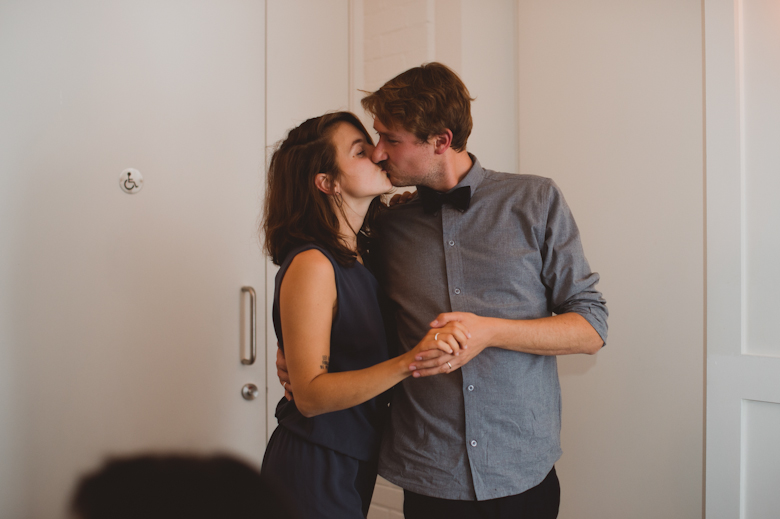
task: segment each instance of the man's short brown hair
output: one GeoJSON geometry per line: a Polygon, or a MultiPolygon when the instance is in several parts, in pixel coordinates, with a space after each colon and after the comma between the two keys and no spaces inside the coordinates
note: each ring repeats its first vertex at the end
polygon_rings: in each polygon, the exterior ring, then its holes
{"type": "Polygon", "coordinates": [[[451,69],[440,63],[432,62],[407,70],[384,84],[381,88],[362,99],[362,107],[389,128],[400,127],[412,133],[419,139],[424,142],[434,135],[438,135],[449,129],[453,135],[451,146],[455,151],[464,151],[472,128],[472,120],[470,110],[471,97],[464,83],[451,69]]]}

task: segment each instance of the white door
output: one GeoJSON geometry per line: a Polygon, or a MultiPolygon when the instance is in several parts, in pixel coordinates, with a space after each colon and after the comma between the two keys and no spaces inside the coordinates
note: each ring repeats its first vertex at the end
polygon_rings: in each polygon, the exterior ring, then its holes
{"type": "Polygon", "coordinates": [[[780,332],[777,327],[780,250],[780,98],[780,3],[776,0],[706,0],[705,5],[707,176],[707,387],[706,518],[776,519],[780,514],[780,387],[780,332]]]}
{"type": "Polygon", "coordinates": [[[265,148],[265,2],[139,0],[120,2],[50,1],[0,3],[0,291],[0,518],[59,518],[78,475],[97,466],[105,455],[150,451],[232,452],[259,466],[265,444],[265,356],[262,349],[255,365],[241,365],[240,354],[246,355],[248,296],[242,299],[241,286],[253,286],[258,295],[258,338],[264,346],[265,261],[255,235],[262,196],[265,148]],[[120,173],[133,167],[143,175],[143,189],[133,195],[120,190],[120,173]],[[250,402],[241,397],[241,387],[252,382],[261,388],[260,397],[250,402]]]}

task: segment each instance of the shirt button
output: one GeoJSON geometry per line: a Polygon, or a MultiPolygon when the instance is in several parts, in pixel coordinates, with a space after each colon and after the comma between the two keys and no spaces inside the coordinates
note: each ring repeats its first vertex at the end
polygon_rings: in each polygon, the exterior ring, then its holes
{"type": "Polygon", "coordinates": [[[471,443],[471,446],[476,447],[477,445],[477,441],[475,440],[473,440],[469,443],[471,443]]]}
{"type": "Polygon", "coordinates": [[[474,390],[474,386],[473,385],[469,385],[467,389],[469,390],[467,391],[472,391],[474,390]]]}
{"type": "Polygon", "coordinates": [[[455,244],[456,243],[452,240],[451,240],[448,242],[449,246],[454,246],[455,244]]]}
{"type": "Polygon", "coordinates": [[[455,288],[454,291],[455,294],[457,295],[461,293],[461,292],[459,288],[455,288]]]}

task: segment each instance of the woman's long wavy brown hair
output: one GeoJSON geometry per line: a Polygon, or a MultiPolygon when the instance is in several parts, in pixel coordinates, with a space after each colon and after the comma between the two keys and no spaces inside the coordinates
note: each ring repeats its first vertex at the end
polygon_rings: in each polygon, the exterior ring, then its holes
{"type": "MultiPolygon", "coordinates": [[[[356,260],[356,253],[348,248],[339,235],[339,222],[327,195],[315,186],[315,176],[320,173],[328,173],[335,181],[340,175],[336,160],[337,152],[331,137],[338,123],[343,122],[349,123],[362,132],[369,143],[373,144],[371,137],[359,119],[351,112],[335,112],[307,120],[289,132],[273,153],[268,170],[265,203],[261,227],[264,234],[265,249],[277,266],[282,264],[290,250],[301,244],[313,242],[327,249],[341,265],[352,266],[356,260]]],[[[372,202],[358,236],[358,252],[366,254],[368,240],[373,237],[373,224],[382,204],[381,197],[376,197],[372,202]]]]}

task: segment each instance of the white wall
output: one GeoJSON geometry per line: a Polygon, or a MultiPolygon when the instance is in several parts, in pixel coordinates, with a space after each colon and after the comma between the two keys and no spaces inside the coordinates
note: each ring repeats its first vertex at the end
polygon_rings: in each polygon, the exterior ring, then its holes
{"type": "Polygon", "coordinates": [[[595,357],[561,358],[559,363],[563,392],[563,457],[558,465],[563,491],[561,514],[562,519],[598,517],[665,518],[699,517],[702,511],[703,419],[703,274],[703,113],[701,3],[697,0],[649,0],[631,3],[618,0],[596,0],[585,2],[521,2],[519,16],[520,171],[550,176],[560,184],[581,227],[587,258],[602,277],[601,287],[610,308],[610,333],[607,347],[595,357]]]}
{"type": "Polygon", "coordinates": [[[517,172],[519,155],[518,140],[518,104],[517,87],[518,55],[516,39],[517,2],[513,0],[491,0],[487,1],[461,1],[461,69],[459,73],[475,100],[472,104],[472,113],[474,129],[468,143],[468,150],[479,158],[483,167],[499,171],[517,172]]]}
{"type": "Polygon", "coordinates": [[[433,0],[401,0],[390,2],[375,0],[364,0],[364,30],[365,88],[370,91],[376,90],[388,79],[394,75],[421,63],[433,60],[435,54],[433,34],[433,0]],[[388,71],[394,71],[388,76],[388,71]]]}
{"type": "MultiPolygon", "coordinates": [[[[434,42],[460,40],[459,49],[436,47],[433,54],[459,72],[477,100],[473,106],[475,124],[469,147],[486,167],[552,177],[561,186],[578,221],[591,267],[602,275],[601,288],[611,311],[608,347],[594,357],[559,358],[564,404],[562,437],[564,454],[558,466],[562,487],[561,519],[586,519],[590,517],[683,518],[702,516],[703,442],[704,312],[702,10],[699,0],[644,0],[630,3],[617,0],[566,2],[439,0],[434,2],[434,42]]],[[[393,517],[400,512],[400,491],[380,483],[371,518],[393,517]]],[[[383,69],[384,81],[404,70],[397,64],[383,69]]],[[[370,20],[366,19],[366,33],[383,28],[370,20]]]]}

